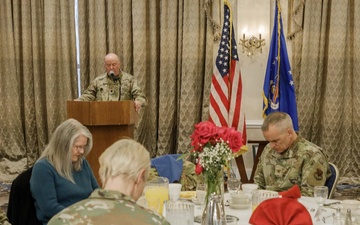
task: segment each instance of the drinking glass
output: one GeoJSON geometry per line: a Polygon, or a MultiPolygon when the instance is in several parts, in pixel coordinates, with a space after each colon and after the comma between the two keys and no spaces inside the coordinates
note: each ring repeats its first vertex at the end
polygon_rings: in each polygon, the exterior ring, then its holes
{"type": "Polygon", "coordinates": [[[193,225],[194,223],[194,207],[193,203],[182,201],[172,202],[174,201],[166,201],[166,207],[165,205],[166,211],[166,218],[170,223],[172,225],[193,225]]]}
{"type": "Polygon", "coordinates": [[[170,184],[169,185],[169,196],[170,200],[172,200],[174,202],[178,200],[179,199],[181,190],[182,184],[178,183],[172,183],[170,184]]]}
{"type": "Polygon", "coordinates": [[[237,193],[240,188],[241,184],[240,179],[236,178],[228,178],[227,183],[227,187],[230,194],[235,193],[237,193]]]}
{"type": "Polygon", "coordinates": [[[261,193],[259,192],[261,191],[256,189],[252,191],[252,211],[254,211],[260,203],[261,202],[260,197],[261,193]]]}
{"type": "Polygon", "coordinates": [[[198,183],[196,187],[196,196],[197,200],[201,207],[201,210],[204,204],[205,204],[206,192],[206,184],[204,183],[198,183]]]}
{"type": "Polygon", "coordinates": [[[314,189],[314,196],[318,205],[323,206],[328,196],[328,187],[326,186],[315,186],[314,189]]]}

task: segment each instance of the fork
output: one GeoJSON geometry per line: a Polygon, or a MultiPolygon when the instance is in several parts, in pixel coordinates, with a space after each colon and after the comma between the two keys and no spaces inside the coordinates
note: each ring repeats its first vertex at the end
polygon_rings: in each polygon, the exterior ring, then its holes
{"type": "Polygon", "coordinates": [[[330,217],[335,217],[335,215],[337,214],[333,213],[332,214],[327,216],[323,216],[322,219],[323,223],[326,223],[326,219],[330,217]]]}

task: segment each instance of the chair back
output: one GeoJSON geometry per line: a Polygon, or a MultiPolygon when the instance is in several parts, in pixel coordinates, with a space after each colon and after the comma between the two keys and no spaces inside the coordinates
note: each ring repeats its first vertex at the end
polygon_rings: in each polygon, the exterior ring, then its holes
{"type": "Polygon", "coordinates": [[[31,167],[20,174],[13,180],[10,191],[9,198],[7,213],[8,221],[13,225],[41,225],[41,222],[37,219],[35,206],[34,205],[35,200],[33,198],[30,189],[30,180],[32,171],[32,167],[31,167]]]}
{"type": "Polygon", "coordinates": [[[331,176],[326,180],[325,185],[326,186],[328,187],[328,199],[331,199],[333,197],[336,187],[337,183],[339,179],[339,171],[337,167],[337,166],[332,163],[329,163],[329,165],[331,172],[331,176]]]}

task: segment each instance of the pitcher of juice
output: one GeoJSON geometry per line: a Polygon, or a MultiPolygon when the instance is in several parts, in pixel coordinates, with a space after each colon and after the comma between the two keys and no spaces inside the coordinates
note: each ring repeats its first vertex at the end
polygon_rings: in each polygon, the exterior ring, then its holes
{"type": "Polygon", "coordinates": [[[145,197],[147,204],[148,208],[153,210],[154,211],[159,212],[157,213],[161,215],[163,214],[163,210],[164,202],[168,200],[169,200],[169,181],[167,178],[163,177],[156,177],[147,183],[144,189],[145,197]]]}

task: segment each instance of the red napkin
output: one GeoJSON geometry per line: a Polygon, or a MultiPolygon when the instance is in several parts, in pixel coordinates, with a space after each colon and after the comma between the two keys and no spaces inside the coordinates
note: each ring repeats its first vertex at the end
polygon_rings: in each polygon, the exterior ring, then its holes
{"type": "Polygon", "coordinates": [[[279,192],[279,195],[283,197],[284,198],[290,198],[297,199],[301,197],[300,189],[298,185],[294,185],[294,186],[287,190],[288,191],[279,192]]]}
{"type": "Polygon", "coordinates": [[[286,198],[274,198],[266,200],[259,204],[259,205],[252,214],[251,219],[250,217],[249,223],[253,225],[312,225],[312,220],[310,215],[306,208],[300,203],[296,199],[286,198]]]}

